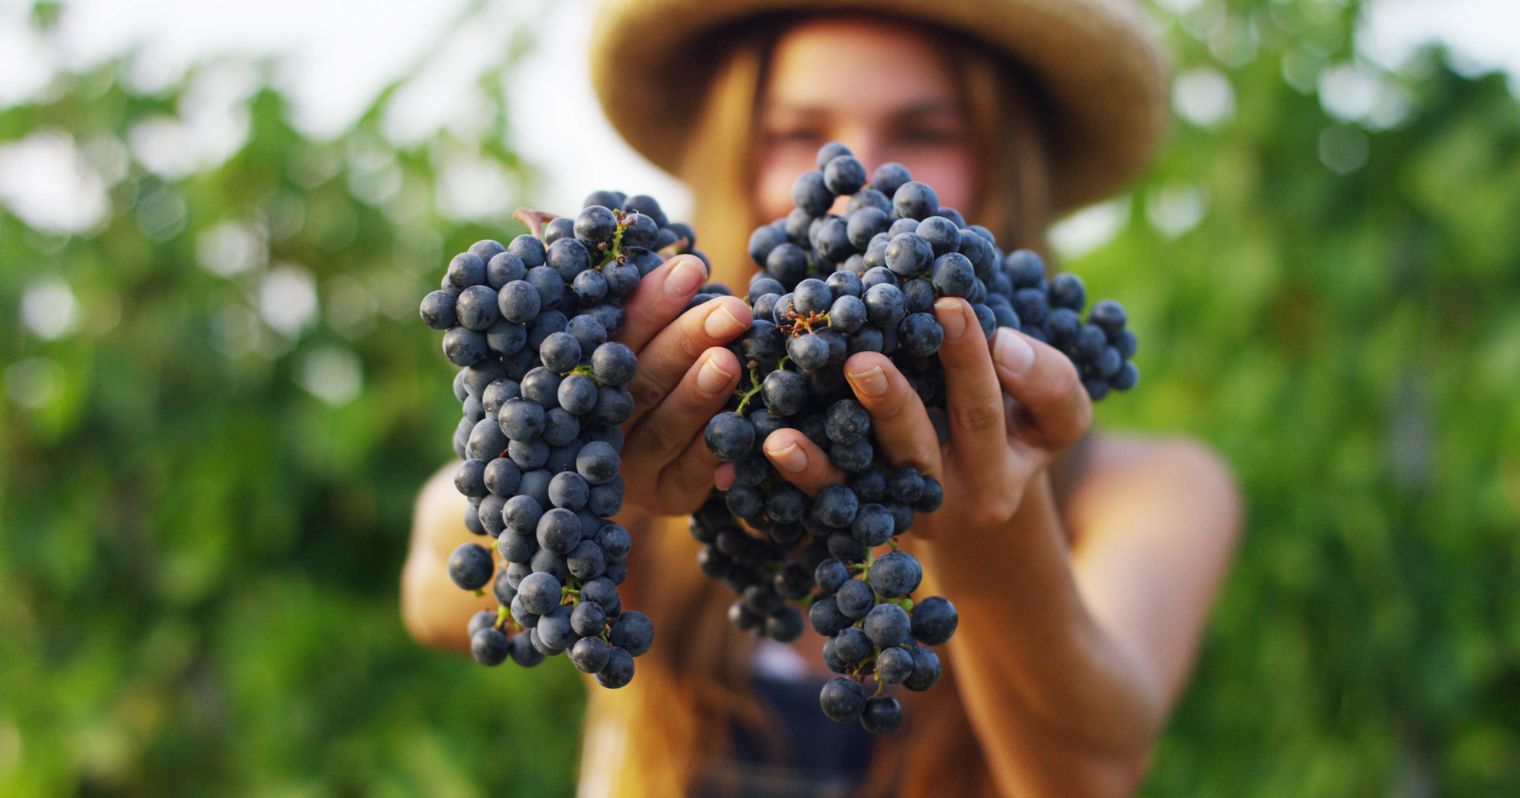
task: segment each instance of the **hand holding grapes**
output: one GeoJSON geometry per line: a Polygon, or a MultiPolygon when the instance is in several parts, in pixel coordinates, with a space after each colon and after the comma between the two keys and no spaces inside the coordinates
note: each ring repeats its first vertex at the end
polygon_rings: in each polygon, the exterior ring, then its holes
{"type": "Polygon", "coordinates": [[[477,660],[531,665],[559,651],[611,688],[626,685],[653,632],[644,615],[622,611],[615,586],[627,576],[628,532],[610,519],[627,503],[656,515],[691,513],[700,570],[735,590],[730,622],[778,641],[795,641],[808,623],[826,639],[822,658],[836,676],[819,693],[824,714],[884,734],[902,723],[902,708],[887,686],[926,691],[940,678],[938,647],[954,636],[959,614],[947,598],[917,592],[926,569],[897,543],[903,533],[957,541],[931,558],[976,600],[969,582],[1000,584],[1024,559],[986,559],[1024,518],[1034,481],[1056,452],[1079,439],[1089,426],[1092,399],[1135,385],[1135,340],[1117,303],[1098,302],[1084,323],[1085,289],[1073,274],[1048,278],[1041,258],[1025,249],[1003,256],[989,230],[971,225],[898,164],[884,164],[870,177],[844,146],[830,143],[794,186],[795,212],[754,232],[748,254],[762,268],[741,299],[722,286],[702,286],[709,269],[690,248],[695,232],[665,219],[653,199],[597,191],[573,220],[526,212],[534,231],[506,246],[483,240],[452,262],[442,289],[424,298],[422,318],[444,332],[444,355],[461,368],[454,390],[465,411],[454,444],[464,463],[454,482],[471,503],[465,526],[495,538],[506,569],[498,569],[486,547],[465,543],[450,556],[450,577],[465,590],[492,584],[501,608],[478,615],[469,632],[477,660]],[[828,213],[840,195],[852,197],[844,217],[828,213]]]}
{"type": "Polygon", "coordinates": [[[701,434],[710,417],[721,409],[738,383],[741,370],[737,357],[723,346],[749,328],[752,314],[747,304],[735,297],[719,297],[687,310],[688,304],[706,279],[706,269],[697,257],[684,255],[672,258],[648,275],[626,305],[627,323],[619,339],[638,355],[637,372],[628,387],[635,401],[633,416],[624,426],[627,443],[623,456],[626,503],[656,515],[688,514],[697,508],[706,496],[717,461],[702,443],[701,434]]]}
{"type": "MultiPolygon", "coordinates": [[[[914,534],[927,539],[945,538],[947,531],[968,528],[986,530],[1009,523],[1029,483],[1058,451],[1079,439],[1091,423],[1091,402],[1070,359],[1052,347],[1009,329],[1000,329],[988,343],[965,300],[944,297],[935,303],[935,314],[946,331],[939,354],[945,366],[947,438],[942,444],[922,400],[889,358],[878,353],[860,352],[845,362],[845,375],[856,397],[868,411],[884,456],[895,466],[910,466],[942,482],[947,500],[938,512],[921,515],[914,524],[914,534]]],[[[769,434],[763,448],[769,461],[791,482],[809,494],[847,479],[801,431],[787,427],[769,434]]],[[[720,488],[732,480],[732,466],[724,466],[717,475],[720,488]]]]}

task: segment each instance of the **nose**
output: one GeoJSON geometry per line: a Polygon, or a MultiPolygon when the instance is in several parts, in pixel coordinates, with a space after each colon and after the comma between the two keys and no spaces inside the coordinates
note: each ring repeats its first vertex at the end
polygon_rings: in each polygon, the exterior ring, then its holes
{"type": "MultiPolygon", "coordinates": [[[[849,147],[854,155],[865,167],[868,177],[880,163],[884,149],[881,135],[868,124],[855,123],[843,125],[833,131],[832,140],[839,141],[849,147]]],[[[848,203],[846,198],[840,197],[830,212],[843,215],[848,203]]]]}
{"type": "Polygon", "coordinates": [[[865,165],[868,175],[881,164],[885,148],[882,135],[874,126],[865,124],[854,124],[838,131],[837,139],[850,147],[855,157],[865,165]]]}

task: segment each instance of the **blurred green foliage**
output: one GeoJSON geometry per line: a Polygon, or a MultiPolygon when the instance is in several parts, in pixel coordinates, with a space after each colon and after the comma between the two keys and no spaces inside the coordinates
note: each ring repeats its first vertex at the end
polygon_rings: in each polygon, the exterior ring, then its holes
{"type": "MultiPolygon", "coordinates": [[[[176,175],[152,171],[126,142],[177,115],[211,65],[162,90],[137,90],[118,78],[126,62],[59,77],[43,98],[0,110],[0,144],[53,133],[73,140],[93,163],[120,163],[108,182],[109,212],[86,233],[61,234],[0,208],[0,413],[0,794],[557,795],[571,790],[583,696],[567,667],[492,671],[411,644],[398,623],[397,588],[416,488],[447,455],[456,412],[435,338],[415,320],[416,299],[435,282],[448,254],[477,238],[518,233],[503,217],[475,223],[448,212],[440,185],[458,164],[486,162],[529,198],[533,175],[512,153],[499,86],[512,67],[512,54],[480,81],[489,117],[478,140],[446,132],[413,147],[387,142],[381,121],[391,90],[341,136],[319,141],[294,128],[286,99],[265,80],[241,104],[248,128],[230,156],[176,175]]],[[[1234,111],[1180,123],[1157,167],[1129,198],[1107,207],[1123,225],[1108,243],[1068,261],[1096,294],[1123,298],[1142,340],[1143,389],[1099,408],[1102,426],[1206,439],[1235,466],[1248,507],[1248,535],[1211,623],[1194,682],[1157,753],[1147,795],[1520,794],[1520,274],[1520,108],[1501,78],[1456,74],[1436,52],[1394,74],[1357,61],[1351,48],[1356,5],[1299,0],[1204,3],[1174,17],[1168,33],[1187,87],[1226,88],[1234,111]],[[1326,112],[1319,75],[1351,68],[1384,101],[1358,118],[1326,112]]]]}

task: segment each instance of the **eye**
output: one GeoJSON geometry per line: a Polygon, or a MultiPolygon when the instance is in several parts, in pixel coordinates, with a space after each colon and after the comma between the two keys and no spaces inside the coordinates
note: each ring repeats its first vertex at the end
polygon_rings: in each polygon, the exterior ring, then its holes
{"type": "Polygon", "coordinates": [[[766,135],[767,140],[774,145],[796,145],[809,144],[820,141],[823,137],[821,131],[806,127],[780,127],[767,130],[766,135]]]}
{"type": "Polygon", "coordinates": [[[903,130],[898,137],[903,144],[909,146],[941,146],[959,144],[964,134],[958,126],[942,125],[924,125],[910,127],[903,130]]]}

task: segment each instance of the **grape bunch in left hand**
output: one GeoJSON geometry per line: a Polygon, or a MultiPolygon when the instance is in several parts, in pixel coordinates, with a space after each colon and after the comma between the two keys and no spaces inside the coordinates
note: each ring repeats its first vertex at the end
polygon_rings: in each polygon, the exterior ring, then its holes
{"type": "Polygon", "coordinates": [[[486,666],[510,660],[527,668],[565,651],[576,667],[610,688],[624,687],[634,676],[634,658],[649,650],[655,630],[644,613],[623,609],[618,587],[628,575],[629,531],[609,519],[622,508],[624,488],[620,471],[624,424],[635,406],[627,387],[638,361],[631,349],[613,340],[624,324],[623,302],[668,254],[692,253],[693,232],[684,223],[669,223],[653,198],[599,190],[574,218],[519,212],[532,231],[504,245],[492,240],[479,241],[451,260],[440,289],[423,298],[420,313],[427,325],[443,331],[443,354],[458,370],[453,390],[464,411],[452,443],[462,461],[454,485],[470,502],[463,520],[472,533],[494,538],[494,547],[463,543],[448,558],[449,575],[461,589],[482,592],[489,585],[500,606],[472,617],[468,629],[473,657],[486,666]]]}

